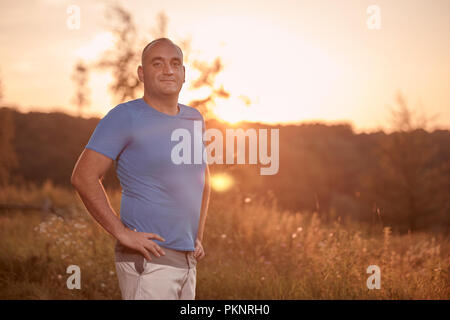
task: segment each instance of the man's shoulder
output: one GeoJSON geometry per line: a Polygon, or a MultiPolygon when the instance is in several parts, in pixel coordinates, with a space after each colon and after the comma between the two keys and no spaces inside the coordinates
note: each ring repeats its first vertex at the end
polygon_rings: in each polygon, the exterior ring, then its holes
{"type": "Polygon", "coordinates": [[[110,109],[108,113],[112,115],[119,116],[129,117],[134,113],[138,112],[139,110],[139,99],[134,99],[136,100],[132,100],[121,103],[110,109]]]}
{"type": "Polygon", "coordinates": [[[203,120],[203,116],[198,109],[195,108],[190,106],[179,103],[179,105],[183,106],[184,110],[185,108],[184,112],[187,116],[194,117],[197,119],[202,120],[203,120]]]}

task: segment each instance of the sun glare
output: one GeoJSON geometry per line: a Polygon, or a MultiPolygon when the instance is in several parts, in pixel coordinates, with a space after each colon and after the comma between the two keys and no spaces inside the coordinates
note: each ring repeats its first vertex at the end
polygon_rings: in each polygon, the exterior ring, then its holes
{"type": "Polygon", "coordinates": [[[231,28],[236,29],[236,36],[225,44],[219,46],[218,41],[209,39],[215,39],[205,30],[201,31],[198,37],[203,39],[196,44],[204,51],[205,56],[217,56],[220,52],[220,57],[224,65],[223,71],[218,74],[215,80],[217,87],[223,86],[230,94],[229,99],[216,99],[214,110],[215,115],[220,119],[232,124],[242,121],[274,123],[285,122],[291,122],[330,117],[329,105],[333,105],[332,97],[339,89],[342,78],[342,68],[326,51],[316,44],[307,41],[283,28],[254,21],[260,32],[251,36],[251,50],[241,50],[249,44],[248,33],[240,34],[241,25],[238,20],[234,26],[227,26],[226,33],[231,28]],[[266,41],[270,38],[270,44],[266,41]]]}
{"type": "Polygon", "coordinates": [[[219,173],[211,176],[211,184],[212,188],[216,191],[221,192],[228,190],[233,184],[233,180],[231,176],[227,174],[223,173],[219,173]]]}
{"type": "Polygon", "coordinates": [[[213,111],[216,116],[220,119],[225,121],[231,124],[236,124],[241,121],[245,120],[247,118],[245,113],[249,107],[245,106],[243,102],[234,97],[230,97],[229,99],[217,99],[217,104],[213,111]]]}

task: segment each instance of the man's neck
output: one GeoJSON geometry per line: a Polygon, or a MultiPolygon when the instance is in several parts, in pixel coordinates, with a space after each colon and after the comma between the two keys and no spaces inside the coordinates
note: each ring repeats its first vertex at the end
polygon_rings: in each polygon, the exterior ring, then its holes
{"type": "Polygon", "coordinates": [[[169,115],[176,115],[179,113],[178,100],[178,95],[173,97],[165,97],[162,99],[158,97],[148,95],[144,93],[144,94],[143,98],[145,102],[155,109],[163,113],[165,113],[169,115]]]}

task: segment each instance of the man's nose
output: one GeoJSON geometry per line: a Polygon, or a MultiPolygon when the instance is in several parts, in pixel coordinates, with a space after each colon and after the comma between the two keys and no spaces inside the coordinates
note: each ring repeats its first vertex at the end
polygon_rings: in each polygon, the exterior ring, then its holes
{"type": "Polygon", "coordinates": [[[170,66],[170,62],[169,64],[164,64],[163,73],[166,74],[173,74],[173,69],[171,65],[170,66]]]}

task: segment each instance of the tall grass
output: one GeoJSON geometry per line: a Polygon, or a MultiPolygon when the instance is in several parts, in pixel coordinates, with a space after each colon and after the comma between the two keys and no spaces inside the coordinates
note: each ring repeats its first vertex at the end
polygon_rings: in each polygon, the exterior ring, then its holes
{"type": "MultiPolygon", "coordinates": [[[[316,213],[287,212],[277,209],[276,202],[255,198],[243,201],[236,194],[213,194],[207,219],[204,243],[206,257],[197,264],[197,299],[449,299],[450,241],[439,235],[419,233],[403,235],[393,235],[388,227],[376,229],[337,220],[332,223],[324,224],[316,213]],[[378,265],[381,270],[381,289],[369,290],[365,283],[370,275],[365,272],[369,265],[378,265]]],[[[89,215],[74,191],[57,188],[48,183],[41,188],[31,186],[21,189],[11,187],[0,189],[0,202],[19,202],[40,203],[48,196],[59,209],[58,215],[46,214],[36,211],[22,212],[15,210],[0,213],[0,299],[121,299],[115,272],[113,251],[114,241],[89,215]],[[65,272],[69,265],[78,265],[81,270],[81,289],[69,290],[65,283],[70,275],[65,272]]],[[[118,212],[120,207],[120,192],[107,190],[114,209],[118,212]]]]}

